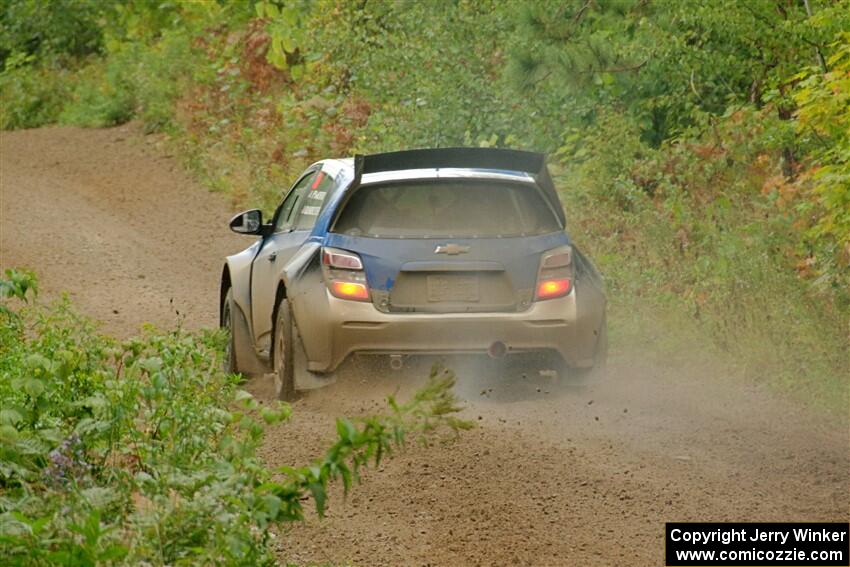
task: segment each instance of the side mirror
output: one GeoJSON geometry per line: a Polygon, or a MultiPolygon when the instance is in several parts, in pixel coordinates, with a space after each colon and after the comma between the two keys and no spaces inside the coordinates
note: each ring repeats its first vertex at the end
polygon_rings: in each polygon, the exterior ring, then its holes
{"type": "Polygon", "coordinates": [[[238,214],[231,219],[229,225],[231,230],[239,234],[254,235],[259,235],[263,233],[262,212],[258,209],[252,209],[238,214]]]}

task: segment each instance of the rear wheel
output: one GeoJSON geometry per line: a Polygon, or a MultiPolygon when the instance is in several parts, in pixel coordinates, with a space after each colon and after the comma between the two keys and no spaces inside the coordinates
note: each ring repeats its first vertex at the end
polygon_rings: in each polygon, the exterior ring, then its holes
{"type": "Polygon", "coordinates": [[[294,363],[294,349],[291,310],[288,300],[284,297],[276,307],[273,334],[274,391],[277,398],[283,400],[292,400],[295,396],[294,363]]]}
{"type": "Polygon", "coordinates": [[[223,364],[224,371],[230,373],[239,373],[234,343],[233,324],[232,288],[229,288],[227,292],[222,305],[221,320],[221,327],[224,329],[227,336],[224,355],[223,364]]]}

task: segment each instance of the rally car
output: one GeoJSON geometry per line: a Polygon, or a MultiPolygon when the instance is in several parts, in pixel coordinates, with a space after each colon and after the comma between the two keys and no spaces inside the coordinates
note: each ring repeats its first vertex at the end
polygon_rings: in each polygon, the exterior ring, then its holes
{"type": "Polygon", "coordinates": [[[606,304],[601,277],[590,260],[574,244],[567,233],[565,215],[542,154],[512,150],[477,148],[445,148],[403,151],[320,161],[310,166],[288,190],[268,223],[257,208],[237,214],[229,224],[234,232],[258,237],[249,248],[226,259],[221,277],[220,324],[230,332],[226,360],[229,371],[250,374],[274,374],[275,392],[282,399],[292,398],[298,390],[314,388],[331,382],[337,367],[353,354],[388,355],[395,365],[408,355],[470,353],[500,358],[519,353],[540,352],[556,356],[566,368],[585,369],[604,364],[607,351],[606,304]]]}

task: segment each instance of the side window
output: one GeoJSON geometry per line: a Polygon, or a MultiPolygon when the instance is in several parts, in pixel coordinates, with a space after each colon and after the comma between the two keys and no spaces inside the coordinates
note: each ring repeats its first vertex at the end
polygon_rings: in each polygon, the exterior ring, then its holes
{"type": "Polygon", "coordinates": [[[275,222],[275,231],[289,229],[294,227],[294,221],[297,216],[298,209],[302,204],[304,193],[310,185],[315,176],[315,172],[311,172],[298,181],[290,191],[278,210],[275,222]]]}
{"type": "Polygon", "coordinates": [[[312,179],[308,189],[304,194],[297,207],[300,207],[295,222],[295,229],[300,230],[311,229],[315,224],[316,220],[321,212],[325,202],[334,185],[334,180],[323,171],[319,171],[312,179]]]}

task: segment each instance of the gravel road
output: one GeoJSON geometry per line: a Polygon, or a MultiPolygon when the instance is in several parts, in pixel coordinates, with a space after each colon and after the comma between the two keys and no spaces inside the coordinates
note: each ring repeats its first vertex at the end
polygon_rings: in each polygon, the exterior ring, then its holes
{"type": "MultiPolygon", "coordinates": [[[[850,516],[850,434],[847,417],[829,418],[780,397],[761,385],[739,382],[695,349],[687,365],[665,362],[650,349],[616,349],[607,372],[583,385],[555,384],[538,376],[502,376],[483,360],[449,360],[459,377],[458,393],[465,401],[464,416],[479,426],[458,439],[425,447],[413,444],[367,474],[346,500],[337,486],[325,520],[314,517],[279,534],[280,559],[302,564],[405,565],[662,565],[664,521],[847,521],[850,516]]],[[[226,197],[201,189],[171,156],[160,138],[142,135],[130,125],[106,130],[55,128],[0,133],[0,269],[18,265],[36,270],[47,299],[66,290],[82,311],[100,321],[104,331],[126,337],[147,322],[168,328],[178,322],[190,328],[217,325],[216,302],[222,258],[251,242],[228,232],[226,222],[235,210],[226,197]]],[[[296,401],[293,421],[270,430],[263,455],[271,465],[300,464],[319,456],[333,435],[335,415],[353,416],[380,410],[388,393],[408,394],[427,374],[429,361],[415,361],[401,372],[372,373],[350,368],[337,384],[296,401]]],[[[268,393],[268,384],[258,378],[248,385],[260,398],[268,393]]]]}

